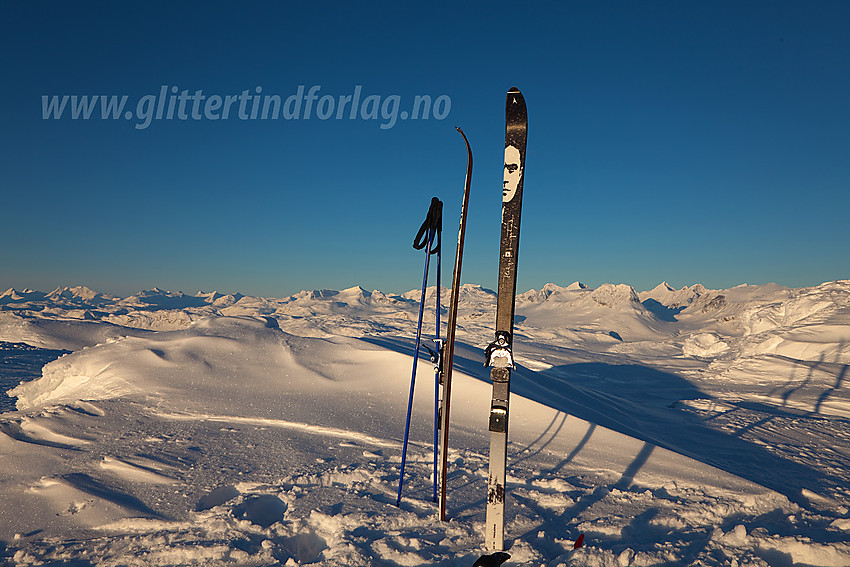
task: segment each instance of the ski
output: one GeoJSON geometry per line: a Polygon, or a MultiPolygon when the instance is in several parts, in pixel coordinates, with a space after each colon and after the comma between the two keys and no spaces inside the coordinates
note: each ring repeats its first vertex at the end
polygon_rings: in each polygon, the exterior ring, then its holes
{"type": "Polygon", "coordinates": [[[467,212],[471,181],[473,162],[472,151],[467,138],[461,128],[456,128],[463,138],[467,151],[467,166],[461,212],[457,248],[453,275],[451,296],[448,314],[446,342],[443,347],[442,361],[443,365],[443,389],[439,415],[439,425],[442,434],[440,452],[441,459],[439,507],[441,521],[446,521],[447,465],[449,433],[449,415],[454,346],[461,276],[461,270],[467,212]]]}
{"type": "Polygon", "coordinates": [[[512,347],[521,208],[525,165],[527,130],[527,112],[523,94],[514,86],[506,94],[506,123],[502,210],[502,221],[497,303],[495,340],[486,350],[485,355],[493,385],[489,422],[490,440],[490,454],[485,528],[485,548],[491,551],[504,551],[504,520],[509,400],[511,370],[514,366],[512,347]]]}

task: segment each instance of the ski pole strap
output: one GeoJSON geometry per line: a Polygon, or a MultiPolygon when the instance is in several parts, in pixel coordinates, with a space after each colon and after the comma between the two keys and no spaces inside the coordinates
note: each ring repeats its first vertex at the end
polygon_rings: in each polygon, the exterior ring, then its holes
{"type": "Polygon", "coordinates": [[[441,241],[442,217],[442,203],[437,197],[433,197],[426,218],[423,222],[414,240],[413,245],[414,249],[419,250],[424,248],[431,234],[434,234],[436,239],[436,245],[432,246],[431,250],[431,254],[439,253],[441,241]]]}

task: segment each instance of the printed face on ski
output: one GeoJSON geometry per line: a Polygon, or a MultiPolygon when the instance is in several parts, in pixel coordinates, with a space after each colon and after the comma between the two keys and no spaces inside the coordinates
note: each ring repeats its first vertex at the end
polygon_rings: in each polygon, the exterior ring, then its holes
{"type": "Polygon", "coordinates": [[[508,202],[513,198],[522,177],[523,170],[520,153],[516,147],[510,145],[505,148],[504,176],[503,187],[503,202],[508,202]]]}

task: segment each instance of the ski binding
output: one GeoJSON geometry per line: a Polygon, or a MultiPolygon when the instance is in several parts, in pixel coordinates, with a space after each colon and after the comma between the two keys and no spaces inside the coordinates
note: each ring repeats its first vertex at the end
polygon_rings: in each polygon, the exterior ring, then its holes
{"type": "Polygon", "coordinates": [[[485,349],[485,366],[490,366],[498,368],[514,368],[515,366],[512,354],[511,345],[511,338],[510,333],[503,331],[496,331],[496,340],[485,349]]]}

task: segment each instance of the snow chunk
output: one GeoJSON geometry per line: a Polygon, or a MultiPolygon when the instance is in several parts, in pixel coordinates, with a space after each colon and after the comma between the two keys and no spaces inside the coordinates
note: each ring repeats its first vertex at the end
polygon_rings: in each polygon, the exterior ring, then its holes
{"type": "Polygon", "coordinates": [[[738,524],[729,532],[724,535],[721,539],[722,542],[728,545],[738,547],[746,545],[748,542],[747,532],[745,526],[738,524]]]}
{"type": "Polygon", "coordinates": [[[713,333],[698,333],[688,338],[682,346],[682,351],[685,356],[700,357],[713,357],[723,353],[729,349],[729,345],[725,342],[717,335],[713,333]]]}

